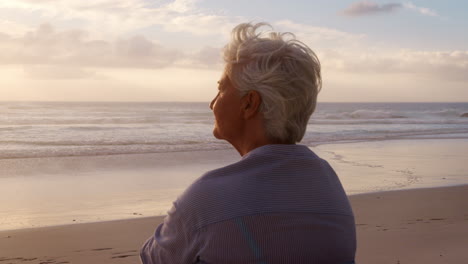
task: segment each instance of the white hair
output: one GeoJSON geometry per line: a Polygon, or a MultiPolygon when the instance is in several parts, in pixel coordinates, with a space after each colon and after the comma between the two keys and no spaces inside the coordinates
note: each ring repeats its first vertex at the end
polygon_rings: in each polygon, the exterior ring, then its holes
{"type": "Polygon", "coordinates": [[[305,133],[308,121],[316,106],[317,95],[321,88],[321,68],[319,60],[313,51],[306,45],[295,38],[294,34],[288,32],[284,33],[274,32],[257,32],[260,27],[268,26],[272,29],[269,24],[263,23],[253,24],[246,23],[236,26],[232,31],[231,42],[224,48],[224,59],[226,63],[225,73],[242,96],[252,90],[257,91],[261,96],[262,100],[260,111],[263,115],[267,138],[284,143],[295,143],[301,141],[305,133]]]}

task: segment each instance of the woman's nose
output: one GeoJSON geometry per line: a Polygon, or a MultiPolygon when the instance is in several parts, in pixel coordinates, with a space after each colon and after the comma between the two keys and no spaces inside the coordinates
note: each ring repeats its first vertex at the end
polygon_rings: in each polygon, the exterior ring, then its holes
{"type": "Polygon", "coordinates": [[[210,102],[209,106],[212,111],[213,109],[213,107],[215,99],[214,99],[210,102]]]}
{"type": "Polygon", "coordinates": [[[209,106],[212,111],[213,109],[213,107],[219,95],[219,92],[216,96],[211,102],[209,106]]]}

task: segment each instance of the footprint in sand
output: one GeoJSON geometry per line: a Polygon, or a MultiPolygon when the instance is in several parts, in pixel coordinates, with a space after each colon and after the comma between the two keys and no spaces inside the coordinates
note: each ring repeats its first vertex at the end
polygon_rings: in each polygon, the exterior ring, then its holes
{"type": "Polygon", "coordinates": [[[129,257],[138,256],[138,254],[127,254],[125,255],[119,255],[111,257],[112,259],[119,258],[125,258],[129,257]]]}
{"type": "Polygon", "coordinates": [[[38,259],[36,258],[26,258],[22,259],[22,261],[32,261],[38,259]]]}
{"type": "Polygon", "coordinates": [[[129,253],[134,253],[139,251],[137,250],[128,250],[130,251],[125,251],[112,253],[112,255],[117,255],[129,253]]]}
{"type": "Polygon", "coordinates": [[[0,258],[0,262],[7,261],[19,260],[23,260],[24,259],[20,257],[18,258],[0,258]]]}
{"type": "Polygon", "coordinates": [[[98,248],[94,249],[91,249],[91,251],[102,251],[111,250],[114,248],[98,248]]]}

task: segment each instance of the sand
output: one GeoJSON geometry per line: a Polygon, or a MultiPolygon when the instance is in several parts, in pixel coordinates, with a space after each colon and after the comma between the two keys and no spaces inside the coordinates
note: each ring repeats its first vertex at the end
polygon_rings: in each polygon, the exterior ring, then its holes
{"type": "MultiPolygon", "coordinates": [[[[172,203],[193,181],[207,171],[236,162],[241,158],[234,148],[227,150],[159,153],[100,156],[34,158],[28,159],[0,159],[0,230],[7,230],[116,220],[161,215],[165,214],[172,203]]],[[[311,147],[316,153],[329,162],[336,171],[348,195],[354,194],[393,190],[448,186],[468,184],[468,139],[425,139],[423,140],[396,140],[329,144],[311,147]]]]}
{"type": "MultiPolygon", "coordinates": [[[[358,240],[357,263],[401,264],[464,263],[468,260],[468,253],[466,245],[468,245],[468,185],[462,186],[395,191],[356,195],[350,197],[356,217],[358,240]]],[[[5,231],[0,232],[0,263],[47,263],[51,264],[66,263],[103,263],[139,263],[138,251],[141,245],[152,233],[155,227],[162,221],[162,217],[150,217],[146,218],[39,228],[5,231]]]]}
{"type": "Polygon", "coordinates": [[[463,186],[426,189],[420,189],[379,193],[352,196],[351,199],[356,219],[358,239],[358,246],[357,257],[358,263],[401,264],[412,264],[451,263],[455,264],[468,263],[468,185],[463,186]]]}
{"type": "Polygon", "coordinates": [[[153,230],[158,223],[162,222],[163,217],[153,217],[137,219],[81,224],[59,226],[17,230],[18,231],[4,231],[0,232],[0,264],[17,263],[41,263],[45,264],[72,263],[94,264],[95,263],[139,263],[139,248],[148,237],[152,234],[153,230]]]}

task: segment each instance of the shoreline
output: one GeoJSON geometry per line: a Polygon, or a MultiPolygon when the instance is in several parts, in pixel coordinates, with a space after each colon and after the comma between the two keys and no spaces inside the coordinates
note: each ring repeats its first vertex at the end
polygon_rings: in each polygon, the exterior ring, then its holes
{"type": "MultiPolygon", "coordinates": [[[[468,133],[448,133],[446,134],[424,134],[412,135],[390,138],[361,139],[316,142],[298,143],[298,145],[305,145],[309,147],[316,147],[329,145],[342,144],[365,143],[382,142],[406,140],[458,140],[468,140],[468,133]],[[448,135],[457,135],[460,134],[466,136],[445,136],[448,135]]],[[[230,145],[226,145],[226,148],[200,149],[167,150],[154,152],[140,152],[118,153],[112,153],[89,155],[76,155],[54,156],[42,156],[20,157],[6,157],[0,158],[0,161],[19,160],[41,159],[70,158],[83,158],[92,157],[103,158],[108,157],[129,156],[154,155],[176,153],[174,154],[181,153],[208,152],[219,151],[231,151],[235,149],[230,145]]]]}
{"type": "MultiPolygon", "coordinates": [[[[394,264],[398,261],[403,264],[408,263],[419,264],[442,263],[461,263],[467,256],[464,246],[468,243],[468,229],[465,228],[468,223],[468,184],[459,186],[390,191],[351,195],[349,197],[355,213],[358,244],[356,263],[383,263],[394,264]]],[[[126,220],[119,220],[91,223],[81,223],[57,226],[0,231],[0,261],[8,260],[12,263],[21,263],[22,261],[34,259],[40,261],[80,263],[138,263],[138,249],[154,231],[156,227],[162,220],[164,216],[153,216],[126,220]]]]}
{"type": "MultiPolygon", "coordinates": [[[[0,200],[9,201],[2,204],[0,215],[0,230],[16,230],[20,229],[83,223],[90,223],[164,215],[178,195],[197,178],[207,171],[236,162],[239,158],[238,153],[231,149],[222,151],[179,152],[152,154],[105,156],[89,158],[72,157],[40,159],[0,160],[0,170],[5,173],[0,179],[0,200]]],[[[348,195],[396,190],[454,186],[468,184],[466,159],[468,158],[468,139],[425,139],[421,140],[401,140],[330,144],[310,148],[321,157],[329,162],[337,173],[348,195]]]]}
{"type": "MultiPolygon", "coordinates": [[[[0,230],[0,239],[2,238],[1,235],[4,232],[14,232],[31,231],[39,229],[56,228],[65,228],[73,226],[77,226],[82,225],[107,223],[110,224],[119,222],[138,221],[143,221],[146,219],[156,219],[163,218],[167,215],[163,214],[164,215],[143,216],[139,216],[131,218],[125,218],[108,220],[96,221],[84,222],[70,223],[54,225],[41,226],[35,227],[30,227],[14,229],[0,230]]],[[[347,195],[350,200],[354,197],[366,196],[375,195],[382,195],[391,194],[396,192],[407,191],[411,191],[428,190],[448,188],[454,188],[459,187],[461,188],[466,187],[468,191],[468,183],[462,183],[464,184],[450,185],[446,186],[428,187],[418,187],[405,189],[395,190],[389,190],[370,192],[363,193],[359,193],[347,195]]]]}

